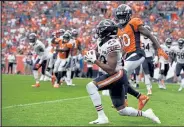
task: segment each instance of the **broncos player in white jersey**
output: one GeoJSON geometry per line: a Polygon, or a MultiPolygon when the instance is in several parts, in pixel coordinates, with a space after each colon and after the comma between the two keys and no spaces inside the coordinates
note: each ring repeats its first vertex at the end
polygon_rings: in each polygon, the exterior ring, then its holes
{"type": "Polygon", "coordinates": [[[122,116],[142,116],[150,119],[158,123],[160,123],[160,122],[159,118],[155,116],[151,109],[149,109],[145,111],[138,110],[132,107],[126,107],[124,106],[125,98],[125,89],[128,85],[128,79],[126,73],[126,72],[122,67],[122,58],[121,43],[118,37],[116,36],[118,29],[114,22],[110,20],[106,19],[100,22],[97,27],[97,33],[101,40],[101,42],[98,47],[97,51],[99,52],[97,54],[94,49],[87,52],[86,59],[94,63],[104,70],[107,74],[103,74],[103,75],[88,83],[86,87],[92,101],[97,111],[98,115],[98,119],[88,123],[91,124],[105,124],[109,122],[107,117],[104,113],[100,95],[98,91],[106,89],[109,89],[112,102],[117,111],[118,114],[122,116]],[[104,57],[107,62],[105,64],[97,60],[97,55],[101,55],[98,57],[104,57]]]}
{"type": "MultiPolygon", "coordinates": [[[[159,84],[159,88],[164,89],[166,89],[165,83],[164,83],[166,79],[167,74],[169,70],[170,64],[169,66],[170,60],[170,59],[167,60],[161,57],[159,60],[160,65],[160,69],[159,84]]],[[[171,53],[172,38],[171,40],[171,38],[167,38],[165,41],[165,43],[161,45],[161,48],[166,52],[169,57],[171,53]]]]}
{"type": "MultiPolygon", "coordinates": [[[[144,48],[145,54],[145,59],[142,65],[143,70],[144,72],[144,76],[145,82],[147,89],[148,92],[147,95],[151,95],[152,93],[152,89],[151,78],[153,78],[154,74],[154,68],[153,59],[155,52],[153,45],[153,43],[150,39],[145,36],[141,35],[141,41],[143,50],[144,48]]],[[[147,25],[143,26],[148,29],[150,32],[151,30],[151,28],[147,25]]]]}
{"type": "MultiPolygon", "coordinates": [[[[29,41],[29,43],[32,47],[33,46],[34,51],[38,57],[35,63],[34,62],[33,70],[33,74],[36,81],[36,84],[34,85],[31,86],[33,87],[38,87],[40,86],[39,81],[38,69],[42,66],[42,68],[46,68],[47,61],[50,57],[46,51],[45,46],[41,41],[37,39],[37,35],[35,33],[31,33],[31,35],[30,33],[28,37],[29,41]]],[[[41,69],[44,71],[41,73],[45,73],[45,70],[41,69]]]]}
{"type": "Polygon", "coordinates": [[[174,51],[176,57],[176,61],[177,63],[175,72],[178,79],[179,80],[181,81],[180,86],[181,87],[177,90],[180,91],[184,88],[184,76],[183,78],[180,74],[183,69],[184,72],[184,38],[179,38],[177,42],[178,42],[178,46],[176,47],[171,48],[172,51],[174,51]]]}

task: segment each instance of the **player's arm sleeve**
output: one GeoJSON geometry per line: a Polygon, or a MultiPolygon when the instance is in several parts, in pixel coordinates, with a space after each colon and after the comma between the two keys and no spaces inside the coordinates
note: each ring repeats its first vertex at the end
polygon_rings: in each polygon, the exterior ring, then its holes
{"type": "Polygon", "coordinates": [[[160,44],[156,38],[151,34],[151,32],[142,25],[141,24],[138,28],[138,31],[142,34],[150,39],[153,43],[154,48],[156,49],[160,48],[160,44]]]}

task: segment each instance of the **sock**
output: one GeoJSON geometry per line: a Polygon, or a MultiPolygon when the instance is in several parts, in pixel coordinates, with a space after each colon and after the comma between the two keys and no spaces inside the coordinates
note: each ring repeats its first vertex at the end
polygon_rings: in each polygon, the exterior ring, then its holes
{"type": "Polygon", "coordinates": [[[131,87],[129,83],[128,88],[128,93],[137,98],[137,100],[140,96],[142,94],[138,92],[131,87]]]}
{"type": "Polygon", "coordinates": [[[144,112],[136,109],[132,107],[125,107],[125,108],[118,111],[120,115],[125,116],[145,116],[144,112]]]}
{"type": "Polygon", "coordinates": [[[91,83],[88,83],[86,87],[88,94],[89,94],[94,106],[95,106],[96,110],[98,114],[98,117],[105,117],[106,116],[103,110],[103,107],[101,102],[101,98],[97,88],[93,82],[89,82],[91,83]]]}
{"type": "Polygon", "coordinates": [[[39,81],[38,70],[33,70],[33,74],[36,81],[39,81]]]}

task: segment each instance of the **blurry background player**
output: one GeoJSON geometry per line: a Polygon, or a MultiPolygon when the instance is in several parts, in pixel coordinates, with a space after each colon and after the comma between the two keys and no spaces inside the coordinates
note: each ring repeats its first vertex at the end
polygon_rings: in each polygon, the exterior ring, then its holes
{"type": "MultiPolygon", "coordinates": [[[[31,86],[34,87],[38,87],[40,86],[39,81],[39,77],[38,70],[42,65],[42,68],[44,68],[46,67],[47,61],[49,59],[49,55],[47,53],[45,49],[45,45],[39,40],[37,39],[37,35],[35,33],[31,33],[31,35],[30,33],[28,37],[29,41],[29,43],[32,47],[33,45],[33,49],[37,56],[37,59],[34,64],[33,69],[33,74],[36,81],[36,84],[31,86]]],[[[43,72],[41,73],[45,73],[44,70],[45,69],[42,69],[43,72]]]]}
{"type": "MultiPolygon", "coordinates": [[[[60,39],[58,43],[59,43],[59,47],[55,50],[58,52],[58,56],[59,56],[55,64],[55,66],[58,60],[59,64],[56,66],[58,67],[53,69],[57,69],[53,72],[58,72],[56,76],[57,80],[54,85],[55,88],[59,88],[60,83],[60,79],[65,75],[64,72],[66,72],[66,69],[69,63],[69,61],[70,57],[69,59],[70,52],[71,50],[73,45],[71,45],[73,44],[68,41],[70,41],[70,37],[71,37],[69,33],[65,32],[64,36],[63,34],[63,39],[60,39]]],[[[68,84],[68,81],[67,83],[66,81],[67,85],[71,85],[73,84],[68,84]]]]}
{"type": "Polygon", "coordinates": [[[180,91],[184,88],[184,77],[182,77],[180,73],[181,73],[182,69],[184,72],[184,38],[179,38],[177,42],[178,42],[178,46],[177,47],[173,47],[173,49],[171,46],[171,50],[174,51],[176,58],[175,56],[177,64],[175,70],[175,72],[177,77],[180,82],[180,88],[177,90],[180,91]]]}
{"type": "MultiPolygon", "coordinates": [[[[141,41],[143,50],[144,48],[145,55],[145,59],[143,63],[142,62],[142,66],[144,73],[144,79],[147,89],[147,95],[151,95],[152,93],[152,87],[151,78],[153,78],[154,74],[154,69],[153,58],[155,54],[155,51],[153,47],[153,43],[148,37],[141,35],[141,41]]],[[[146,27],[151,33],[151,29],[148,25],[144,25],[145,29],[146,27]]]]}
{"type": "MultiPolygon", "coordinates": [[[[166,89],[165,81],[166,79],[167,74],[169,70],[170,64],[169,66],[170,61],[169,59],[167,60],[162,57],[159,58],[160,68],[160,75],[158,85],[159,83],[159,88],[162,89],[166,89]]],[[[160,45],[161,47],[167,54],[169,56],[171,52],[171,48],[172,42],[171,38],[168,38],[166,39],[164,44],[160,45]]]]}
{"type": "MultiPolygon", "coordinates": [[[[139,66],[143,63],[145,59],[145,55],[144,50],[141,49],[140,34],[141,34],[149,38],[154,44],[154,46],[158,53],[158,56],[162,56],[166,59],[168,59],[168,57],[166,53],[162,50],[159,43],[151,33],[143,26],[143,22],[138,18],[132,18],[132,10],[128,5],[122,4],[118,6],[115,11],[115,18],[118,23],[118,27],[119,27],[117,35],[122,39],[122,46],[123,54],[124,56],[126,53],[126,57],[124,65],[124,69],[126,70],[128,77],[129,77],[132,72],[139,66]]],[[[145,95],[142,95],[136,91],[129,85],[125,92],[130,94],[139,99],[139,104],[141,108],[138,109],[142,109],[147,101],[149,100],[149,97],[145,95]]],[[[127,95],[126,93],[126,97],[127,99],[127,95]]]]}
{"type": "Polygon", "coordinates": [[[76,29],[72,29],[71,33],[72,35],[71,34],[72,38],[71,41],[73,44],[73,46],[70,53],[71,53],[71,59],[69,68],[67,68],[67,77],[70,83],[71,84],[72,84],[72,80],[74,76],[75,74],[76,76],[77,66],[78,58],[78,54],[82,53],[81,52],[81,43],[78,37],[78,31],[76,29]]]}
{"type": "Polygon", "coordinates": [[[124,106],[125,98],[125,89],[128,85],[128,79],[125,71],[122,66],[122,59],[121,42],[120,42],[118,37],[116,36],[118,29],[114,22],[110,20],[103,20],[98,24],[97,28],[97,32],[100,38],[101,38],[101,42],[98,47],[98,53],[99,57],[103,56],[107,62],[106,64],[103,63],[96,58],[96,54],[95,50],[91,50],[87,52],[86,58],[92,62],[96,64],[106,72],[108,74],[103,74],[103,75],[88,83],[86,87],[88,93],[96,109],[99,118],[93,121],[89,122],[89,124],[104,124],[109,123],[109,121],[103,110],[103,108],[100,95],[98,91],[106,89],[109,89],[112,102],[120,116],[140,116],[148,118],[154,121],[155,122],[160,123],[159,117],[155,116],[155,115],[151,109],[145,110],[147,111],[142,111],[135,109],[132,107],[126,107],[124,106]]]}

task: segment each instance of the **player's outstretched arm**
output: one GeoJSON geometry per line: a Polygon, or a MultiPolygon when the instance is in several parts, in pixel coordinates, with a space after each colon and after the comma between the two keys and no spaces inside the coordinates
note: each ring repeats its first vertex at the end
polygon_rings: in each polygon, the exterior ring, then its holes
{"type": "Polygon", "coordinates": [[[115,71],[117,63],[117,53],[116,52],[112,52],[108,54],[107,63],[108,64],[104,64],[102,63],[98,60],[95,61],[95,65],[96,64],[106,72],[111,75],[117,72],[115,72],[115,71]]]}
{"type": "Polygon", "coordinates": [[[154,46],[154,47],[156,50],[160,48],[160,44],[157,40],[151,33],[149,30],[142,25],[141,24],[138,28],[138,31],[142,34],[147,37],[153,42],[154,46]]]}

